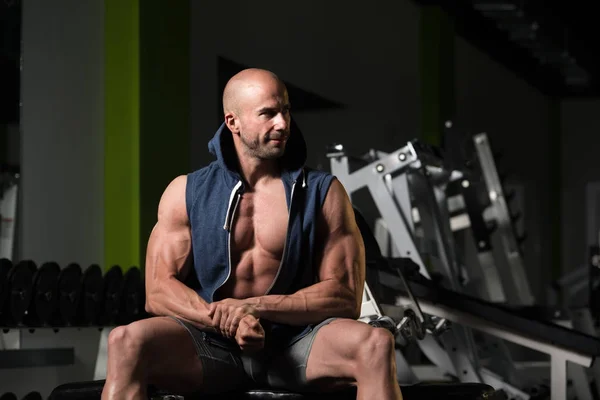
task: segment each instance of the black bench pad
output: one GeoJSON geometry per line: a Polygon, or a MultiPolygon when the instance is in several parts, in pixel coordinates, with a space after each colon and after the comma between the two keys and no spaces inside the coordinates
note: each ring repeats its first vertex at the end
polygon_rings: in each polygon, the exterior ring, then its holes
{"type": "MultiPolygon", "coordinates": [[[[413,385],[401,386],[404,399],[409,400],[413,399],[442,398],[452,400],[501,400],[506,398],[501,392],[496,392],[488,385],[476,383],[447,383],[421,383],[413,385]]],[[[205,395],[185,396],[185,400],[299,400],[356,400],[356,389],[352,389],[332,393],[310,394],[295,393],[277,390],[261,389],[255,389],[209,396],[205,395]]],[[[104,385],[104,380],[79,382],[64,384],[57,387],[51,393],[49,400],[100,400],[102,389],[104,385]]],[[[149,397],[155,398],[172,394],[150,387],[148,392],[149,397]]]]}

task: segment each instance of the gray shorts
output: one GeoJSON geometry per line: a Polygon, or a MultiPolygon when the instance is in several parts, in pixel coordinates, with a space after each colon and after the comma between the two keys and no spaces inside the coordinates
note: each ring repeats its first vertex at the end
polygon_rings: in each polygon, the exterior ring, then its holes
{"type": "Polygon", "coordinates": [[[329,318],[318,324],[309,326],[301,332],[282,344],[271,348],[267,345],[265,349],[257,354],[249,355],[243,354],[237,344],[217,337],[213,334],[207,333],[184,321],[173,318],[187,329],[193,339],[198,356],[202,363],[203,371],[203,392],[216,393],[248,387],[264,387],[302,392],[311,390],[306,380],[306,369],[308,358],[315,336],[320,328],[328,324],[337,318],[329,318]]]}

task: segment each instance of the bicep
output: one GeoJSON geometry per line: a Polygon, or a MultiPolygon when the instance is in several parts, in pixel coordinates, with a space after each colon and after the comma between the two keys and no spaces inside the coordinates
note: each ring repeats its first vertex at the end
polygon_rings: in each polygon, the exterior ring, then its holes
{"type": "Polygon", "coordinates": [[[149,237],[146,256],[146,276],[154,281],[175,277],[181,280],[187,275],[191,257],[191,235],[185,200],[186,176],[180,176],[171,182],[163,194],[158,207],[158,220],[149,237]]]}
{"type": "Polygon", "coordinates": [[[320,220],[319,235],[322,241],[318,275],[320,281],[329,280],[336,280],[360,297],[364,286],[365,272],[365,253],[363,240],[356,223],[353,207],[344,187],[338,180],[334,178],[329,189],[323,205],[320,220]]]}

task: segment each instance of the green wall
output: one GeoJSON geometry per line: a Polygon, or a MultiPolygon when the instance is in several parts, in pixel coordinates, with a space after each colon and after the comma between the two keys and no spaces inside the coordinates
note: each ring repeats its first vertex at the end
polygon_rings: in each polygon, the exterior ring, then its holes
{"type": "Polygon", "coordinates": [[[167,8],[164,2],[156,0],[105,0],[105,266],[119,265],[126,269],[131,266],[143,266],[148,237],[156,221],[157,209],[161,194],[172,179],[189,171],[189,1],[170,2],[167,8]]]}
{"type": "Polygon", "coordinates": [[[105,266],[119,265],[126,267],[133,265],[140,265],[139,251],[140,245],[139,227],[140,223],[140,161],[139,152],[140,130],[140,67],[139,46],[140,42],[139,27],[139,0],[105,0],[105,183],[104,193],[105,231],[105,266]]]}

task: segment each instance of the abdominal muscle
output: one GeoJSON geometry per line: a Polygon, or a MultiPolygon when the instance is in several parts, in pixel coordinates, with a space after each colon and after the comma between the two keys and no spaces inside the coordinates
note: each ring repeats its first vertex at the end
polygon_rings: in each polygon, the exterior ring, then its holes
{"type": "Polygon", "coordinates": [[[232,298],[241,299],[265,295],[274,282],[278,272],[284,251],[288,215],[283,186],[272,188],[264,193],[246,193],[240,201],[232,227],[231,238],[231,272],[229,278],[221,288],[215,294],[215,300],[226,298],[232,298]]]}
{"type": "Polygon", "coordinates": [[[239,262],[232,270],[231,274],[228,280],[217,293],[217,298],[231,298],[242,299],[252,297],[256,297],[265,295],[271,286],[277,274],[280,265],[280,261],[267,256],[261,255],[260,249],[254,249],[244,253],[239,262]]]}

